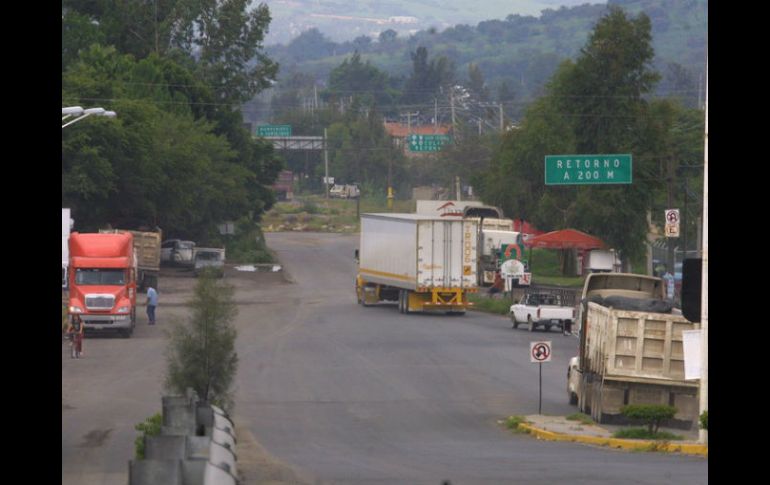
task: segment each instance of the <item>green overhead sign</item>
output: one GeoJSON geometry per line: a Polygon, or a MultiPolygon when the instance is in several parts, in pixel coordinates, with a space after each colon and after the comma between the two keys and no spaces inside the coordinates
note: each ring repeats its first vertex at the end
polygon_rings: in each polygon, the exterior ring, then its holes
{"type": "Polygon", "coordinates": [[[291,137],[292,129],[291,125],[262,125],[257,127],[257,135],[261,137],[291,137]]]}
{"type": "Polygon", "coordinates": [[[608,154],[606,155],[553,155],[545,156],[545,185],[582,185],[605,184],[632,184],[632,154],[608,154]]]}
{"type": "Polygon", "coordinates": [[[448,143],[452,140],[449,135],[436,134],[428,135],[421,135],[413,134],[408,136],[409,150],[415,152],[422,152],[439,151],[443,145],[448,143]]]}

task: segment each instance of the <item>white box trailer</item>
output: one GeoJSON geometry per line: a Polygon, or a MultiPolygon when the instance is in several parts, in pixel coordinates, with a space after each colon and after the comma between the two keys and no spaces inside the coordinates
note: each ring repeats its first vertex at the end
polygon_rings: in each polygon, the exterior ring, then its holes
{"type": "Polygon", "coordinates": [[[68,280],[69,248],[68,241],[72,225],[71,214],[71,210],[68,208],[62,208],[62,283],[62,287],[66,289],[68,280]]]}
{"type": "Polygon", "coordinates": [[[377,214],[362,214],[361,221],[360,247],[358,253],[359,266],[356,288],[358,302],[366,306],[382,301],[398,301],[401,313],[429,310],[442,310],[452,312],[463,312],[470,304],[467,300],[467,293],[477,291],[476,263],[477,259],[477,222],[460,219],[449,219],[438,216],[415,214],[381,213],[377,214]]]}

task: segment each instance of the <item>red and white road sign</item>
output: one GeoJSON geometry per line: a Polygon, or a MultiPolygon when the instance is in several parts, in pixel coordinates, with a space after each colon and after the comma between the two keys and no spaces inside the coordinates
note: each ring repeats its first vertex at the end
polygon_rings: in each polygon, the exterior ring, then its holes
{"type": "Polygon", "coordinates": [[[533,363],[551,362],[551,341],[545,341],[541,342],[530,342],[530,361],[533,363]]]}
{"type": "Polygon", "coordinates": [[[665,220],[667,224],[679,224],[680,220],[679,214],[679,210],[677,209],[669,209],[665,211],[665,220]]]}

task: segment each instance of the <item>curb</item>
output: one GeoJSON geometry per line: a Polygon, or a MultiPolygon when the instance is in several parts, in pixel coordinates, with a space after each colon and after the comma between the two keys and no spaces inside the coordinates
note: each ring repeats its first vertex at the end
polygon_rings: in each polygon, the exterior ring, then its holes
{"type": "Polygon", "coordinates": [[[674,444],[669,441],[637,440],[598,437],[582,435],[569,435],[553,432],[538,428],[526,423],[522,423],[518,426],[524,429],[538,438],[551,441],[557,441],[576,442],[622,449],[642,451],[654,451],[677,452],[686,454],[690,454],[708,457],[708,446],[701,444],[684,443],[680,444],[674,444]]]}

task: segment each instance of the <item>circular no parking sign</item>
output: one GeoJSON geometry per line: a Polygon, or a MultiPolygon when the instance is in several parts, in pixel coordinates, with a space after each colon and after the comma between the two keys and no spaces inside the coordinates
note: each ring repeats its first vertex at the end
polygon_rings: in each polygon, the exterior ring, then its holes
{"type": "Polygon", "coordinates": [[[542,342],[530,342],[530,362],[535,363],[549,362],[551,359],[551,341],[546,341],[542,342]]]}

